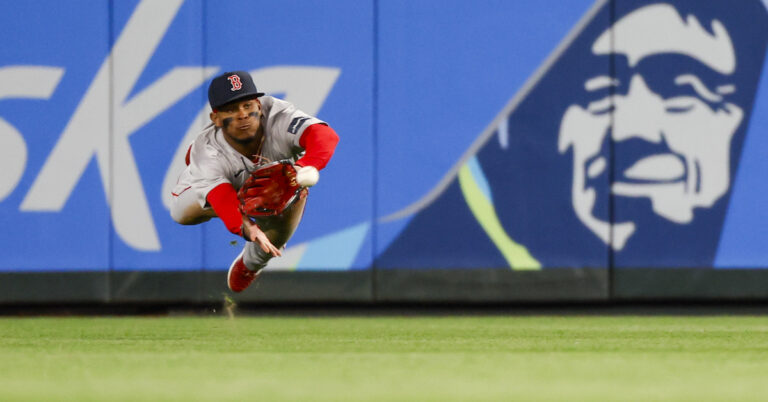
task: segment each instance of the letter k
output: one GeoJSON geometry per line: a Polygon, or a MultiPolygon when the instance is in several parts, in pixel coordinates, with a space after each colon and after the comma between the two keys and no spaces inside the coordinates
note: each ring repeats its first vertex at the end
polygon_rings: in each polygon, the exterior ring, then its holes
{"type": "Polygon", "coordinates": [[[182,4],[183,0],[144,0],[136,8],[115,44],[111,53],[103,63],[86,93],[20,206],[21,211],[58,211],[62,209],[91,159],[95,154],[107,201],[111,208],[111,218],[118,236],[130,246],[139,250],[157,251],[161,247],[129,140],[129,136],[204,82],[216,72],[217,68],[187,67],[175,68],[127,101],[128,96],[182,4]],[[114,96],[110,100],[110,82],[114,96]],[[110,105],[113,119],[110,123],[110,105]]]}

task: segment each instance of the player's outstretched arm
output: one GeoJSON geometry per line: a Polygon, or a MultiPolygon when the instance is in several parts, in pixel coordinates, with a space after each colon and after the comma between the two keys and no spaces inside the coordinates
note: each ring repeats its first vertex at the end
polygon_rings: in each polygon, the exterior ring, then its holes
{"type": "Polygon", "coordinates": [[[263,251],[274,256],[281,256],[280,250],[275,247],[259,227],[247,217],[240,212],[239,207],[240,203],[235,190],[230,183],[223,183],[212,190],[208,195],[207,200],[224,223],[228,230],[234,234],[238,235],[249,241],[259,244],[263,251]]]}
{"type": "Polygon", "coordinates": [[[263,251],[277,257],[282,255],[281,251],[273,245],[264,232],[259,228],[257,224],[253,222],[247,217],[243,215],[242,220],[242,229],[243,237],[250,241],[258,244],[263,251]]]}
{"type": "Polygon", "coordinates": [[[206,199],[221,220],[230,232],[234,234],[245,238],[242,232],[243,221],[243,217],[239,209],[240,202],[238,198],[237,193],[233,186],[229,183],[222,183],[209,192],[206,199]]]}

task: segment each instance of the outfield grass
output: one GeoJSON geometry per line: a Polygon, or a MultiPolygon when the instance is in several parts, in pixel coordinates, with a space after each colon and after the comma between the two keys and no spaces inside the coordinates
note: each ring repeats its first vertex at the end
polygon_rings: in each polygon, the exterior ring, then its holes
{"type": "Polygon", "coordinates": [[[0,400],[66,400],[73,401],[148,400],[209,401],[248,400],[354,401],[375,400],[441,401],[494,400],[678,400],[768,400],[768,317],[687,317],[502,316],[460,317],[236,317],[34,318],[0,318],[0,400]]]}

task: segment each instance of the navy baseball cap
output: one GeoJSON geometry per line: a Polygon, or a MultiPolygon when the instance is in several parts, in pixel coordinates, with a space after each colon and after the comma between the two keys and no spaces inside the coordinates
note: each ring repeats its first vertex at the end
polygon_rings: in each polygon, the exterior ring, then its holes
{"type": "Polygon", "coordinates": [[[232,72],[226,72],[214,78],[211,82],[208,91],[208,97],[211,108],[215,110],[225,104],[250,97],[259,97],[265,94],[258,91],[249,73],[245,71],[234,71],[232,72]]]}

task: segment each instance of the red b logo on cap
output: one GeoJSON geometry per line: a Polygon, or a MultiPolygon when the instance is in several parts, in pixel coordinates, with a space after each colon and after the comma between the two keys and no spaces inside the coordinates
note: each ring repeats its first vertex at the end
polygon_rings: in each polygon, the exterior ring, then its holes
{"type": "Polygon", "coordinates": [[[232,75],[226,78],[230,81],[230,82],[232,86],[230,91],[236,91],[241,89],[242,88],[242,84],[239,76],[237,75],[232,75]]]}

